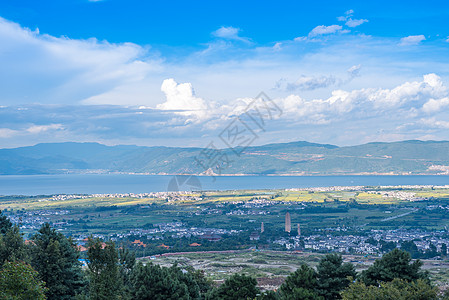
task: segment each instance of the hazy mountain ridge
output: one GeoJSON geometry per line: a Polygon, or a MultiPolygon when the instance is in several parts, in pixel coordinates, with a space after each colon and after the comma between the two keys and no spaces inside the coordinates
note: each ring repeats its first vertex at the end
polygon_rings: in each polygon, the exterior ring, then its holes
{"type": "Polygon", "coordinates": [[[304,141],[248,147],[238,157],[231,148],[222,150],[231,162],[220,170],[215,163],[205,160],[201,153],[202,148],[123,146],[107,146],[96,143],[51,143],[11,149],[0,149],[0,175],[81,173],[90,172],[112,172],[170,174],[203,174],[206,170],[196,162],[195,157],[203,160],[210,172],[228,174],[328,175],[333,174],[443,174],[448,173],[449,167],[449,141],[425,141],[412,140],[390,143],[371,143],[354,146],[339,147],[334,145],[310,143],[304,141]]]}

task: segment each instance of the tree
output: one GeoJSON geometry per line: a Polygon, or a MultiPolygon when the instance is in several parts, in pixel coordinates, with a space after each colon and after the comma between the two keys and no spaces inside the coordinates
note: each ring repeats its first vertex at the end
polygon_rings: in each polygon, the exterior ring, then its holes
{"type": "Polygon", "coordinates": [[[8,217],[7,217],[3,214],[1,210],[0,211],[0,234],[2,234],[4,235],[8,230],[12,228],[13,225],[12,224],[8,217]]]}
{"type": "Polygon", "coordinates": [[[382,240],[380,240],[379,243],[381,247],[380,248],[383,253],[388,252],[396,248],[397,246],[397,245],[394,241],[386,242],[382,240]]]}
{"type": "Polygon", "coordinates": [[[447,246],[444,242],[441,246],[441,255],[443,256],[447,256],[447,246]]]}
{"type": "Polygon", "coordinates": [[[328,254],[323,258],[322,258],[317,267],[318,277],[319,294],[323,296],[326,299],[340,299],[340,292],[346,288],[350,283],[350,277],[355,278],[357,274],[354,267],[351,263],[343,263],[343,259],[341,254],[333,253],[332,254],[328,254]]]}
{"type": "Polygon", "coordinates": [[[5,262],[0,272],[0,298],[5,299],[26,300],[31,299],[42,300],[46,299],[45,292],[46,290],[45,283],[38,278],[38,273],[29,265],[23,262],[5,262]]]}
{"type": "Polygon", "coordinates": [[[342,292],[342,298],[345,300],[373,300],[384,299],[407,300],[437,300],[437,289],[431,286],[424,280],[419,279],[413,283],[402,279],[394,279],[393,281],[380,283],[380,286],[368,286],[359,281],[351,284],[349,287],[342,292]]]}
{"type": "Polygon", "coordinates": [[[83,275],[79,261],[79,253],[74,242],[52,228],[46,222],[32,238],[33,243],[32,250],[32,265],[39,274],[40,278],[45,282],[48,289],[46,294],[49,300],[56,299],[71,299],[80,291],[84,284],[83,275]]]}
{"type": "Polygon", "coordinates": [[[247,276],[243,274],[234,274],[229,278],[220,286],[215,290],[211,299],[230,300],[242,300],[253,299],[261,292],[257,287],[257,281],[253,277],[247,276]]]}
{"type": "Polygon", "coordinates": [[[317,292],[318,287],[317,274],[315,270],[303,263],[295,272],[289,275],[279,289],[279,293],[282,299],[304,299],[306,300],[323,299],[317,292]]]}
{"type": "Polygon", "coordinates": [[[147,264],[145,267],[140,261],[134,269],[131,276],[132,290],[132,299],[141,300],[151,299],[158,300],[162,300],[190,299],[189,292],[187,285],[179,281],[177,277],[172,277],[169,268],[160,267],[159,265],[147,264]]]}
{"type": "Polygon", "coordinates": [[[381,282],[388,282],[393,280],[396,278],[402,279],[408,281],[413,281],[419,279],[428,280],[428,274],[420,270],[422,263],[419,259],[411,263],[411,256],[409,252],[397,249],[396,249],[384,255],[381,259],[377,259],[372,266],[363,272],[361,277],[363,282],[367,285],[377,285],[381,282]]]}
{"type": "Polygon", "coordinates": [[[416,245],[413,241],[403,241],[401,244],[401,249],[410,253],[412,258],[419,258],[421,253],[419,251],[416,245]]]}
{"type": "Polygon", "coordinates": [[[5,234],[0,234],[0,266],[7,261],[28,261],[28,252],[21,233],[20,232],[18,226],[13,226],[9,228],[5,234]]]}
{"type": "Polygon", "coordinates": [[[118,252],[119,262],[119,270],[120,276],[124,286],[125,291],[128,295],[131,291],[131,286],[130,277],[136,262],[135,255],[134,253],[123,247],[121,247],[118,252]]]}
{"type": "Polygon", "coordinates": [[[87,264],[89,277],[89,298],[95,300],[108,300],[123,299],[125,295],[123,288],[123,283],[120,274],[119,267],[118,254],[113,242],[102,243],[100,239],[96,238],[89,238],[88,243],[88,249],[87,254],[88,260],[87,264]]]}

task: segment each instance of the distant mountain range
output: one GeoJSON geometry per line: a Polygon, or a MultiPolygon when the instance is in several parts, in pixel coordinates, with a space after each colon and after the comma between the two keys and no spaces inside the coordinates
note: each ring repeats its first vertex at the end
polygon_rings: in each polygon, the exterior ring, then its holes
{"type": "Polygon", "coordinates": [[[67,173],[108,173],[113,172],[163,174],[213,174],[300,175],[398,174],[449,174],[449,141],[425,141],[411,140],[391,143],[370,143],[361,145],[341,147],[325,144],[318,144],[301,141],[297,142],[273,144],[236,149],[241,155],[237,155],[231,148],[218,152],[200,148],[121,146],[107,146],[96,143],[49,143],[11,149],[0,149],[0,175],[60,174],[67,173]]]}

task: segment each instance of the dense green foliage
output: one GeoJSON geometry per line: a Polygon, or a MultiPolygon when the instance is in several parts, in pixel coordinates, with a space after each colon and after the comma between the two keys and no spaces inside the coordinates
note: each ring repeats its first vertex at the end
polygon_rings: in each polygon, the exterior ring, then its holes
{"type": "Polygon", "coordinates": [[[27,247],[24,242],[23,237],[19,230],[18,226],[12,226],[7,230],[5,234],[0,234],[0,266],[7,261],[29,261],[28,250],[27,252],[27,247]]]}
{"type": "Polygon", "coordinates": [[[0,211],[0,234],[5,234],[12,226],[12,224],[8,217],[3,214],[1,210],[0,211]]]}
{"type": "Polygon", "coordinates": [[[293,273],[288,276],[285,281],[281,286],[279,290],[279,294],[282,299],[291,300],[297,299],[312,300],[319,299],[323,299],[318,293],[318,281],[317,279],[318,275],[316,271],[312,268],[304,264],[293,273]]]}
{"type": "Polygon", "coordinates": [[[279,293],[282,299],[340,299],[340,292],[346,288],[350,283],[350,277],[355,278],[356,274],[354,266],[349,263],[343,263],[342,255],[331,253],[333,254],[328,254],[321,259],[317,267],[317,271],[306,265],[302,265],[298,270],[288,276],[285,282],[281,285],[279,293]]]}
{"type": "Polygon", "coordinates": [[[78,260],[79,254],[75,244],[71,240],[67,239],[64,235],[51,228],[49,224],[45,222],[36,235],[32,237],[32,265],[39,274],[40,278],[45,282],[48,289],[46,295],[49,300],[66,299],[71,299],[78,294],[84,283],[83,276],[80,264],[78,260]]]}
{"type": "Polygon", "coordinates": [[[113,242],[103,243],[99,238],[90,238],[88,242],[87,262],[89,278],[89,291],[90,299],[97,300],[105,300],[124,299],[124,288],[123,281],[120,275],[120,271],[118,262],[119,260],[118,253],[113,242]]]}
{"type": "Polygon", "coordinates": [[[405,280],[397,278],[390,282],[384,282],[380,283],[380,286],[368,286],[359,281],[351,284],[346,290],[342,292],[342,298],[345,300],[377,300],[384,299],[407,300],[431,300],[438,299],[437,294],[437,289],[431,286],[424,280],[419,279],[414,282],[409,282],[405,280]]]}
{"type": "Polygon", "coordinates": [[[326,299],[340,299],[340,292],[348,286],[350,282],[349,278],[355,278],[356,274],[355,267],[350,263],[343,263],[342,255],[334,253],[325,256],[320,262],[317,268],[318,276],[319,294],[323,296],[326,299]]]}
{"type": "Polygon", "coordinates": [[[45,292],[46,290],[44,282],[40,280],[37,272],[28,264],[21,262],[6,262],[2,267],[0,271],[0,299],[15,300],[42,300],[46,299],[45,292]]]}
{"type": "Polygon", "coordinates": [[[381,282],[388,282],[397,278],[409,281],[414,281],[419,279],[428,280],[428,274],[422,271],[421,270],[422,262],[418,260],[412,262],[410,253],[396,248],[390,252],[386,254],[380,259],[376,260],[373,265],[363,272],[362,273],[361,278],[364,283],[368,285],[377,285],[381,282]]]}
{"type": "Polygon", "coordinates": [[[253,299],[261,292],[257,287],[257,282],[254,278],[247,276],[243,274],[235,274],[229,278],[211,294],[211,299],[224,300],[240,300],[253,299]]]}
{"type": "Polygon", "coordinates": [[[204,299],[206,292],[210,289],[210,285],[204,278],[201,273],[192,269],[186,270],[174,266],[170,268],[161,267],[150,263],[144,266],[142,263],[138,263],[131,275],[131,291],[132,299],[153,299],[157,300],[170,299],[204,299]]]}

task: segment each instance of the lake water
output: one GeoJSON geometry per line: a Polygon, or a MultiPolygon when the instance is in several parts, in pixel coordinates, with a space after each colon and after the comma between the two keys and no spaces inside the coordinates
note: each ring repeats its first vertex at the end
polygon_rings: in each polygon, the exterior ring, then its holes
{"type": "Polygon", "coordinates": [[[120,174],[71,175],[28,175],[0,176],[0,195],[39,195],[62,194],[85,194],[108,193],[138,193],[183,190],[223,190],[246,189],[274,189],[335,186],[355,186],[359,185],[366,186],[391,185],[449,185],[449,176],[339,176],[223,176],[219,177],[193,176],[130,175],[120,174]]]}

